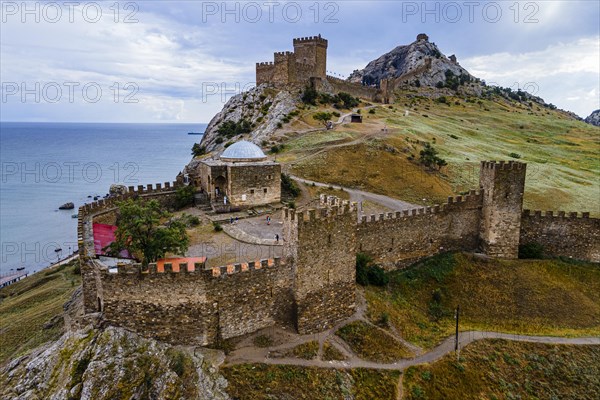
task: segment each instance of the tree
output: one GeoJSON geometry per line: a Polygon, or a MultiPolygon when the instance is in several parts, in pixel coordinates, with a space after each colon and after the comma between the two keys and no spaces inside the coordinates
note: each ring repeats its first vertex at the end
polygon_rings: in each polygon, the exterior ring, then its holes
{"type": "Polygon", "coordinates": [[[432,168],[437,167],[439,171],[443,166],[447,165],[447,161],[439,157],[438,158],[438,153],[436,149],[428,143],[426,143],[423,150],[420,151],[420,160],[421,164],[427,167],[432,168]]]}
{"type": "Polygon", "coordinates": [[[313,117],[314,119],[320,121],[326,126],[327,126],[327,123],[331,120],[332,116],[332,114],[328,112],[318,112],[313,115],[313,117]]]}
{"type": "Polygon", "coordinates": [[[193,185],[189,185],[185,186],[181,186],[176,189],[175,198],[175,208],[180,209],[184,208],[193,204],[196,190],[193,185]]]}
{"type": "Polygon", "coordinates": [[[188,249],[189,243],[185,225],[181,220],[168,220],[172,215],[161,208],[159,202],[155,200],[145,201],[129,199],[118,204],[117,229],[115,233],[115,241],[108,246],[108,253],[115,257],[123,250],[127,250],[133,255],[141,254],[143,265],[147,265],[165,256],[168,252],[182,254],[188,249]]]}

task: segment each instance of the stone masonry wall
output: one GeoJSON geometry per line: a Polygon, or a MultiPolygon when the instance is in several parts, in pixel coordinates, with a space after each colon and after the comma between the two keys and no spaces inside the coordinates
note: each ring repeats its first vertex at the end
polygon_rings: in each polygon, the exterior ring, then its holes
{"type": "Polygon", "coordinates": [[[346,81],[335,77],[327,76],[327,81],[331,87],[331,90],[335,93],[345,92],[350,94],[353,96],[374,101],[380,97],[380,92],[377,88],[373,87],[365,86],[351,82],[346,81]]]}
{"type": "Polygon", "coordinates": [[[518,251],[526,169],[526,164],[519,162],[510,161],[506,163],[502,161],[498,162],[481,162],[480,175],[480,186],[484,191],[484,195],[482,207],[482,216],[480,230],[481,248],[488,256],[513,259],[518,257],[518,251]]]}
{"type": "Polygon", "coordinates": [[[358,251],[366,253],[374,257],[374,261],[387,269],[407,266],[419,260],[442,252],[462,250],[475,250],[478,246],[479,225],[481,213],[482,193],[472,190],[468,196],[448,197],[448,203],[439,206],[429,207],[379,215],[363,216],[358,226],[357,235],[358,251]]]}
{"type": "Polygon", "coordinates": [[[114,220],[115,210],[119,201],[137,197],[158,199],[164,205],[169,206],[172,202],[175,194],[175,190],[178,185],[175,181],[146,186],[140,185],[136,187],[130,186],[126,194],[99,200],[80,207],[78,211],[78,225],[77,229],[78,243],[78,251],[82,276],[83,299],[85,312],[89,313],[98,311],[98,298],[102,303],[102,289],[99,285],[99,278],[97,268],[92,264],[95,257],[93,238],[93,222],[105,223],[114,220]]]}
{"type": "Polygon", "coordinates": [[[139,265],[122,265],[117,274],[102,271],[101,276],[104,293],[103,319],[112,325],[121,326],[147,336],[172,343],[206,345],[220,340],[238,336],[278,323],[288,324],[292,316],[291,269],[277,258],[255,262],[233,264],[208,270],[182,267],[178,273],[168,270],[163,273],[156,272],[156,267],[152,263],[146,271],[139,265]]]}
{"type": "Polygon", "coordinates": [[[355,306],[355,265],[356,243],[356,210],[347,206],[341,209],[335,206],[328,209],[308,210],[307,215],[302,212],[295,213],[294,210],[285,210],[285,219],[296,220],[298,236],[297,254],[294,266],[294,291],[296,306],[296,320],[298,332],[302,334],[322,331],[353,314],[355,306]]]}
{"type": "Polygon", "coordinates": [[[589,218],[589,213],[583,213],[579,218],[577,213],[571,213],[559,212],[555,214],[551,211],[545,212],[524,210],[521,218],[520,241],[521,246],[532,243],[542,244],[545,256],[554,257],[563,256],[586,261],[600,262],[600,218],[589,218]]]}
{"type": "Polygon", "coordinates": [[[236,206],[247,207],[279,202],[281,199],[281,165],[274,163],[266,163],[257,165],[231,165],[228,169],[228,178],[229,186],[228,190],[230,202],[236,206]],[[246,195],[246,200],[241,199],[243,195],[246,195]]]}

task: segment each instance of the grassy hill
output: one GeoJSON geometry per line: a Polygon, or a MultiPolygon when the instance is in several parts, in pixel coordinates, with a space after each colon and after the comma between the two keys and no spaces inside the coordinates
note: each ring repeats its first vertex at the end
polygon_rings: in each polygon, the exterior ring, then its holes
{"type": "Polygon", "coordinates": [[[62,316],[64,303],[71,298],[72,294],[80,285],[80,275],[76,273],[76,267],[78,260],[70,264],[49,268],[32,275],[21,281],[0,290],[0,365],[11,359],[24,353],[46,342],[56,340],[63,334],[64,324],[62,316]]]}
{"type": "Polygon", "coordinates": [[[600,172],[600,128],[576,120],[565,112],[542,107],[536,103],[521,103],[498,96],[486,99],[446,96],[441,100],[435,90],[423,88],[420,92],[410,91],[399,92],[396,102],[391,105],[361,105],[363,124],[341,124],[332,131],[323,131],[319,122],[312,120],[312,115],[320,111],[336,111],[327,105],[307,106],[288,124],[284,124],[279,135],[286,146],[277,159],[286,163],[294,174],[313,180],[356,187],[420,203],[431,204],[443,201],[447,195],[458,193],[478,186],[479,161],[484,160],[518,160],[528,163],[525,208],[548,210],[587,211],[600,216],[600,186],[597,177],[600,172]],[[419,164],[419,151],[429,142],[449,164],[439,172],[430,171],[419,164]]]}
{"type": "Polygon", "coordinates": [[[403,378],[404,398],[409,400],[428,399],[578,399],[600,399],[600,346],[577,346],[511,342],[500,340],[485,340],[468,345],[462,350],[458,362],[455,354],[449,354],[434,364],[415,366],[407,369],[403,378]]]}
{"type": "Polygon", "coordinates": [[[572,336],[600,335],[600,268],[599,264],[565,262],[557,260],[479,260],[464,254],[445,254],[433,258],[404,270],[389,273],[390,282],[387,288],[368,286],[366,290],[369,317],[374,323],[386,318],[396,328],[405,339],[425,348],[431,348],[454,332],[455,325],[454,310],[458,304],[461,309],[460,330],[494,330],[524,334],[572,336]]]}

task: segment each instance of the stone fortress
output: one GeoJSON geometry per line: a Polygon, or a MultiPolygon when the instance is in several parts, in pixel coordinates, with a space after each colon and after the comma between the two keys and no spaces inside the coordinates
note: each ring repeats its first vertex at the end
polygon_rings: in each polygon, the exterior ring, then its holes
{"type": "Polygon", "coordinates": [[[281,165],[275,161],[270,161],[260,148],[251,142],[239,141],[229,146],[218,158],[202,159],[195,171],[191,171],[192,179],[195,186],[200,188],[201,193],[206,194],[206,200],[211,202],[213,209],[224,212],[279,202],[281,198],[281,165]]]}
{"type": "Polygon", "coordinates": [[[205,345],[250,333],[274,325],[293,326],[300,335],[322,331],[351,316],[355,311],[355,257],[357,252],[367,253],[387,269],[401,268],[433,255],[450,251],[481,252],[492,257],[515,259],[520,245],[539,242],[548,255],[600,262],[600,219],[590,218],[589,213],[533,212],[522,209],[526,167],[523,162],[481,162],[480,173],[480,188],[464,196],[450,197],[445,204],[371,216],[359,215],[356,204],[323,195],[320,208],[305,210],[284,209],[283,228],[284,244],[282,257],[263,260],[254,260],[207,269],[203,264],[166,265],[160,270],[156,265],[120,264],[115,273],[96,256],[93,245],[92,224],[114,218],[117,201],[130,197],[153,198],[168,202],[174,195],[174,185],[140,186],[119,197],[87,204],[79,209],[78,241],[82,275],[85,313],[100,313],[104,323],[123,327],[147,336],[179,344],[205,345]]]}
{"type": "Polygon", "coordinates": [[[358,84],[327,75],[327,55],[328,41],[319,35],[314,37],[293,38],[294,51],[274,52],[274,62],[256,62],[256,86],[264,84],[276,87],[311,86],[318,90],[333,93],[345,92],[354,96],[386,103],[391,102],[391,90],[387,91],[389,86],[387,80],[379,83],[378,87],[358,84]]]}

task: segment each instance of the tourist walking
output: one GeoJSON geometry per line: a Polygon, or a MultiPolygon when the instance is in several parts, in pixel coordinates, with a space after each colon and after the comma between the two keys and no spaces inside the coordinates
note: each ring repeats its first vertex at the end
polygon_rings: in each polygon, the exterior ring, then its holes
{"type": "Polygon", "coordinates": [[[275,235],[276,239],[277,244],[279,241],[279,235],[277,234],[275,235]]]}

